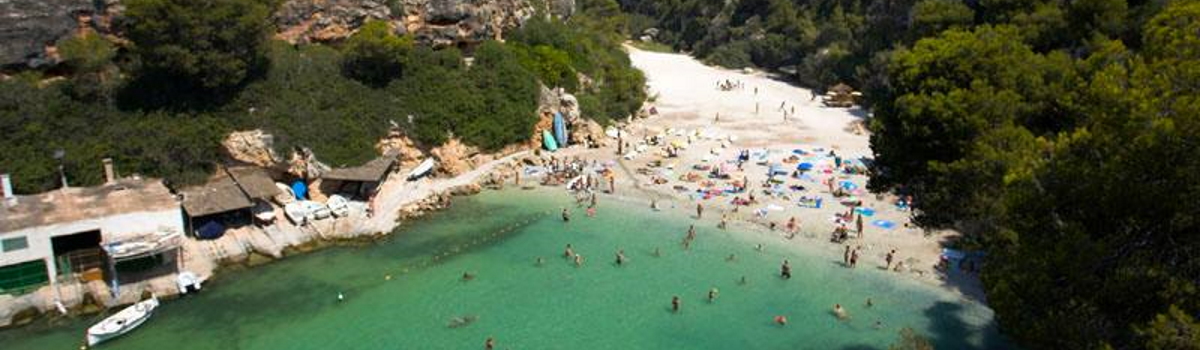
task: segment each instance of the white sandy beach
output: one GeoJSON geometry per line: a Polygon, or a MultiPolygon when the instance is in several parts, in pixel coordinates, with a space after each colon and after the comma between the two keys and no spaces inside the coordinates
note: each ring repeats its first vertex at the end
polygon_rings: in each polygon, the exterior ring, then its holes
{"type": "MultiPolygon", "coordinates": [[[[634,65],[645,73],[658,115],[625,124],[623,139],[635,149],[645,136],[666,133],[668,142],[688,143],[688,135],[707,134],[716,138],[694,137],[677,158],[665,158],[661,146],[644,146],[645,151],[629,159],[621,159],[617,182],[617,195],[645,200],[649,209],[649,197],[659,198],[660,205],[693,216],[697,202],[705,207],[704,222],[715,224],[723,214],[729,214],[733,227],[752,228],[757,232],[767,232],[766,227],[774,221],[778,226],[773,239],[787,240],[784,225],[792,216],[799,220],[802,233],[790,240],[799,249],[817,249],[828,255],[841,257],[844,245],[829,242],[830,234],[837,225],[833,220],[835,213],[846,212],[850,207],[840,204],[820,181],[833,177],[838,181],[850,181],[863,191],[858,193],[864,207],[875,209],[875,216],[866,217],[864,238],[848,240],[845,244],[862,247],[862,255],[857,268],[883,269],[888,250],[897,250],[897,261],[904,261],[908,269],[895,275],[941,286],[969,298],[983,300],[977,278],[956,272],[948,277],[935,271],[933,267],[941,253],[941,243],[958,234],[950,231],[929,232],[908,226],[910,212],[898,209],[894,195],[865,193],[867,176],[815,172],[810,179],[787,178],[784,186],[805,186],[803,191],[791,191],[785,196],[771,197],[761,192],[760,183],[767,179],[767,167],[747,161],[743,171],[733,175],[733,179],[749,178],[758,203],[733,212],[732,195],[719,196],[704,200],[692,197],[701,182],[684,182],[678,177],[690,171],[702,175],[707,172],[692,170],[693,165],[716,166],[736,158],[739,150],[769,151],[766,163],[779,163],[796,149],[828,151],[832,149],[845,159],[871,157],[868,134],[853,132],[852,123],[861,122],[866,113],[859,109],[827,108],[806,89],[789,84],[764,73],[736,71],[706,66],[686,55],[643,51],[627,46],[634,65]],[[819,209],[799,207],[796,199],[801,196],[822,197],[824,206],[819,209]],[[745,88],[723,91],[716,84],[725,80],[741,83],[745,88]],[[668,174],[669,184],[653,184],[651,175],[639,175],[644,173],[668,174]],[[877,219],[895,223],[895,228],[887,229],[870,224],[877,219]],[[754,210],[774,206],[764,218],[755,215],[754,210]],[[789,114],[796,110],[786,121],[780,103],[789,114]],[[663,161],[664,167],[651,166],[653,161],[663,161]]],[[[604,161],[618,159],[614,147],[590,150],[574,147],[555,153],[559,157],[577,157],[604,161]]],[[[727,185],[730,181],[714,180],[716,188],[727,185]]],[[[790,171],[796,168],[796,163],[782,164],[790,171]]]]}

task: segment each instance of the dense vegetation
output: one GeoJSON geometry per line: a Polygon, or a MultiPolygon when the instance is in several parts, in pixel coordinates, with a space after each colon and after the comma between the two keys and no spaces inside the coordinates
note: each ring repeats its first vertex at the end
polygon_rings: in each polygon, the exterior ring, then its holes
{"type": "Polygon", "coordinates": [[[820,88],[842,80],[866,90],[874,117],[871,122],[876,163],[871,188],[915,195],[915,221],[926,227],[957,227],[967,234],[959,246],[987,250],[988,260],[982,279],[1002,329],[1028,347],[1051,349],[1110,348],[1200,349],[1200,242],[1197,201],[1200,191],[1200,79],[1200,3],[1194,1],[1054,0],[893,0],[871,1],[844,0],[622,1],[623,9],[636,13],[626,25],[633,33],[654,25],[662,31],[658,39],[718,64],[735,66],[796,67],[800,82],[820,88]]]}
{"type": "Polygon", "coordinates": [[[412,38],[394,35],[384,22],[368,22],[355,35],[336,45],[294,45],[270,40],[270,16],[279,0],[128,0],[124,31],[129,41],[116,44],[96,34],[77,36],[58,43],[64,64],[50,72],[26,71],[0,83],[0,155],[0,171],[12,174],[18,193],[33,193],[58,187],[58,161],[54,156],[57,150],[65,151],[61,162],[72,186],[97,184],[102,181],[101,158],[114,157],[120,172],[164,177],[180,185],[202,182],[222,160],[219,142],[230,131],[261,128],[275,136],[275,147],[282,155],[297,147],[310,147],[321,160],[335,166],[358,165],[375,157],[374,145],[395,121],[422,147],[440,146],[452,135],[471,145],[492,151],[531,137],[540,81],[578,92],[586,116],[605,121],[634,113],[644,98],[642,75],[631,67],[619,47],[620,39],[586,3],[568,25],[557,19],[536,19],[509,44],[488,41],[469,49],[474,63],[468,67],[457,47],[437,50],[415,44],[412,38]]]}

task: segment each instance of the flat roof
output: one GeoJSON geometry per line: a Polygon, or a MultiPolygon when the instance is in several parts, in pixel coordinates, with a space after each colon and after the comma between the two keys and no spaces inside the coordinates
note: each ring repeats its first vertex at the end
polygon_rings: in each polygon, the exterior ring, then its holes
{"type": "Polygon", "coordinates": [[[190,217],[196,217],[250,208],[253,204],[248,196],[228,174],[220,172],[204,185],[184,190],[183,208],[190,217]]]}
{"type": "Polygon", "coordinates": [[[372,160],[362,166],[347,168],[337,168],[327,171],[321,175],[322,179],[346,181],[375,182],[381,181],[396,162],[396,152],[390,152],[382,156],[372,160]]]}
{"type": "Polygon", "coordinates": [[[18,200],[16,206],[9,207],[5,204],[0,204],[0,232],[9,232],[32,227],[73,222],[88,219],[141,212],[161,211],[179,208],[179,203],[159,179],[125,178],[113,183],[94,187],[65,188],[34,195],[17,196],[18,200]]]}
{"type": "Polygon", "coordinates": [[[227,172],[249,197],[253,199],[270,199],[278,195],[280,191],[273,180],[262,168],[251,166],[243,166],[241,167],[228,168],[227,172]]]}

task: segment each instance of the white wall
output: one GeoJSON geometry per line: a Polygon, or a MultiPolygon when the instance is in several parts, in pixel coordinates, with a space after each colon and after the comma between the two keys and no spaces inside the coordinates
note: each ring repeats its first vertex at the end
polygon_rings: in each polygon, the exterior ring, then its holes
{"type": "Polygon", "coordinates": [[[9,252],[0,252],[0,266],[31,261],[45,258],[52,282],[57,273],[54,263],[51,241],[52,237],[96,230],[100,230],[104,241],[112,241],[131,235],[151,233],[166,227],[183,232],[183,222],[181,209],[175,208],[169,210],[150,212],[142,212],[118,215],[72,222],[27,228],[15,231],[0,233],[0,239],[26,236],[29,245],[27,249],[9,252]]]}

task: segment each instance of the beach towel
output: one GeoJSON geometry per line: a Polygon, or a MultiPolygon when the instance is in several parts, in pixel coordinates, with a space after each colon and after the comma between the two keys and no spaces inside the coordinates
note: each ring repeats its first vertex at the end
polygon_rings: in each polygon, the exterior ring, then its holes
{"type": "Polygon", "coordinates": [[[896,223],[888,220],[875,220],[871,222],[871,224],[878,227],[886,229],[894,229],[896,225],[896,223]]]}
{"type": "Polygon", "coordinates": [[[851,191],[858,189],[858,185],[850,181],[842,181],[841,180],[840,185],[844,190],[851,191]]]}
{"type": "Polygon", "coordinates": [[[874,215],[875,214],[875,210],[871,208],[861,207],[857,207],[859,208],[855,208],[855,211],[865,217],[870,217],[874,215]]]}

